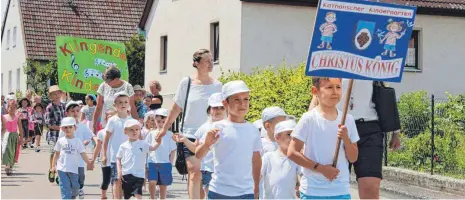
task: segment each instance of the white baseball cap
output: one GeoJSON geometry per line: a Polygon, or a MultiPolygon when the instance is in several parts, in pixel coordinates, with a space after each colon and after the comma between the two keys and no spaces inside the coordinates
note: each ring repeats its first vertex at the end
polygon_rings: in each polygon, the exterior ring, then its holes
{"type": "Polygon", "coordinates": [[[66,104],[65,109],[66,112],[70,106],[75,105],[79,106],[78,102],[74,101],[70,101],[66,104]]]}
{"type": "Polygon", "coordinates": [[[225,99],[235,94],[246,92],[250,92],[249,88],[247,86],[244,81],[239,80],[235,80],[237,81],[231,81],[222,86],[222,91],[223,99],[225,99]]]}
{"type": "Polygon", "coordinates": [[[156,116],[162,116],[167,117],[168,115],[168,109],[162,108],[160,108],[156,110],[155,113],[156,116]]]}
{"type": "Polygon", "coordinates": [[[82,100],[77,100],[79,101],[76,101],[79,105],[84,103],[83,102],[82,100]]]}
{"type": "Polygon", "coordinates": [[[129,97],[129,94],[124,91],[120,91],[122,92],[117,92],[114,96],[115,99],[114,100],[115,102],[117,98],[123,96],[129,97]]]}
{"type": "Polygon", "coordinates": [[[263,128],[263,122],[260,118],[258,121],[257,119],[254,123],[253,121],[253,124],[257,129],[259,129],[263,128]]]}
{"type": "Polygon", "coordinates": [[[265,122],[266,122],[280,116],[283,116],[288,117],[288,116],[282,108],[274,106],[275,107],[269,107],[264,109],[262,113],[262,121],[265,122]]]}
{"type": "Polygon", "coordinates": [[[279,134],[280,133],[287,131],[293,131],[296,125],[296,122],[293,120],[288,120],[280,122],[275,126],[274,134],[275,136],[279,134]]]}
{"type": "Polygon", "coordinates": [[[140,127],[141,127],[141,123],[137,120],[133,119],[131,119],[127,120],[124,124],[124,128],[128,128],[133,126],[137,126],[136,125],[140,127]]]}
{"type": "Polygon", "coordinates": [[[211,95],[208,100],[208,105],[211,107],[221,107],[223,106],[222,102],[223,98],[221,93],[215,93],[211,95]]]}
{"type": "Polygon", "coordinates": [[[151,111],[147,112],[144,116],[144,122],[148,122],[147,121],[150,116],[155,116],[155,114],[156,116],[155,111],[151,111]]]}
{"type": "Polygon", "coordinates": [[[75,126],[76,124],[76,120],[72,117],[66,117],[62,119],[60,127],[71,126],[75,126]]]}
{"type": "Polygon", "coordinates": [[[16,98],[17,99],[15,95],[8,95],[5,97],[5,101],[7,101],[7,102],[11,100],[15,100],[16,102],[16,98]]]}

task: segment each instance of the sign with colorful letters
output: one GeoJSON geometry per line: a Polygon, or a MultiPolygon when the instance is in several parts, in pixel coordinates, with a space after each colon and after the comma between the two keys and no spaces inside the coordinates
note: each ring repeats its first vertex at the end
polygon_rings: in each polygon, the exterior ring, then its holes
{"type": "Polygon", "coordinates": [[[98,88],[101,83],[104,82],[102,75],[106,68],[111,66],[115,66],[121,70],[121,79],[122,79],[127,81],[129,76],[125,46],[123,43],[88,39],[64,36],[56,36],[56,43],[58,70],[58,80],[60,89],[67,92],[71,92],[89,94],[96,94],[98,88]]]}
{"type": "Polygon", "coordinates": [[[414,24],[415,19],[416,7],[391,4],[367,1],[345,0],[320,0],[317,13],[314,30],[309,52],[306,69],[306,75],[311,76],[336,77],[354,79],[374,80],[394,82],[400,82],[407,55],[408,45],[414,24]]]}

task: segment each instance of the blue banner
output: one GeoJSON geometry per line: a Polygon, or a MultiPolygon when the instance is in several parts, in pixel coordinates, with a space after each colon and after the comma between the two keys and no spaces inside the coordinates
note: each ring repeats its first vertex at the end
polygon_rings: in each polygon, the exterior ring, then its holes
{"type": "Polygon", "coordinates": [[[307,76],[337,77],[342,78],[385,81],[392,82],[400,82],[402,78],[402,74],[407,56],[408,44],[410,40],[415,18],[416,7],[366,1],[348,0],[320,0],[319,2],[315,24],[307,62],[306,71],[307,76]]]}

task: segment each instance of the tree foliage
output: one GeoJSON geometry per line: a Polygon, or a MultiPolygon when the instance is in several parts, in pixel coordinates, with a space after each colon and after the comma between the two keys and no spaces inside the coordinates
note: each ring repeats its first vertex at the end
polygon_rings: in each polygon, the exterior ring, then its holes
{"type": "Polygon", "coordinates": [[[129,73],[129,82],[133,85],[141,85],[141,87],[144,83],[145,69],[145,39],[142,35],[138,34],[136,34],[132,36],[132,37],[129,41],[125,42],[127,56],[127,60],[129,73]]]}
{"type": "Polygon", "coordinates": [[[37,94],[42,96],[47,94],[48,90],[48,83],[49,79],[52,84],[58,84],[57,63],[55,60],[46,63],[42,63],[38,61],[34,60],[30,60],[28,59],[24,66],[24,72],[27,76],[27,80],[26,82],[29,87],[37,94]]]}

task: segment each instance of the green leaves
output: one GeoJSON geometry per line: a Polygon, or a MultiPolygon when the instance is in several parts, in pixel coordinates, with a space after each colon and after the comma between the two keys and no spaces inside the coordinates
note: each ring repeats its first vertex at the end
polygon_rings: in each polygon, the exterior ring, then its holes
{"type": "Polygon", "coordinates": [[[265,107],[278,106],[284,109],[287,114],[293,115],[299,118],[307,111],[311,100],[311,78],[304,75],[305,64],[303,63],[295,66],[287,66],[283,64],[279,66],[271,66],[261,69],[255,68],[251,74],[245,74],[241,72],[222,72],[222,76],[218,79],[224,83],[234,80],[243,80],[251,90],[250,110],[246,118],[250,121],[254,121],[261,118],[261,113],[265,107]]]}
{"type": "Polygon", "coordinates": [[[127,56],[127,60],[129,73],[129,84],[130,82],[133,86],[135,85],[139,85],[143,86],[144,84],[145,70],[145,39],[142,35],[136,34],[132,36],[132,37],[129,41],[125,42],[127,56]]]}
{"type": "Polygon", "coordinates": [[[55,60],[48,62],[41,62],[33,60],[28,59],[24,66],[24,72],[27,76],[27,80],[26,82],[28,86],[32,88],[33,91],[39,95],[43,96],[47,94],[48,90],[48,84],[49,79],[52,84],[57,84],[58,82],[57,68],[57,64],[55,60]]]}

